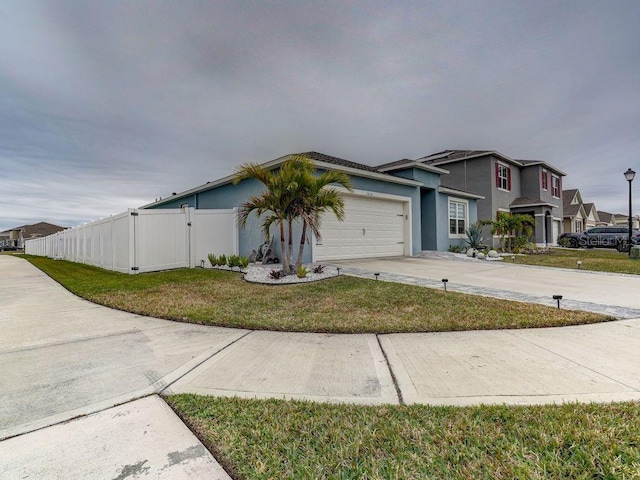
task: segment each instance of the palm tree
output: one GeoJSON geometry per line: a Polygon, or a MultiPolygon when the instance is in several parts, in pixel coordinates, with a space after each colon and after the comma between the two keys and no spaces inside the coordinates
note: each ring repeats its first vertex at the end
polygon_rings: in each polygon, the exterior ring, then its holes
{"type": "Polygon", "coordinates": [[[238,217],[238,223],[244,228],[251,213],[255,213],[258,218],[267,213],[262,224],[263,234],[268,241],[271,237],[270,228],[274,223],[278,226],[280,233],[281,254],[283,269],[288,274],[290,270],[285,248],[285,223],[292,198],[289,186],[281,175],[254,163],[246,163],[239,168],[232,184],[236,185],[241,181],[248,178],[254,178],[264,184],[266,189],[262,194],[252,197],[240,206],[238,217]]]}
{"type": "Polygon", "coordinates": [[[247,178],[256,178],[268,188],[260,195],[251,198],[240,206],[238,218],[239,224],[244,227],[251,213],[255,213],[258,217],[267,214],[262,223],[262,229],[267,241],[270,237],[270,229],[272,225],[277,224],[279,229],[283,271],[287,274],[292,273],[293,253],[293,222],[302,218],[302,231],[296,267],[300,268],[307,237],[307,231],[309,227],[316,236],[320,236],[319,228],[322,215],[329,210],[333,211],[340,220],[344,217],[344,204],[340,192],[327,186],[333,182],[351,190],[349,177],[342,172],[328,171],[318,176],[312,160],[296,154],[283,162],[278,171],[274,172],[252,163],[242,165],[238,170],[234,185],[247,178]]]}
{"type": "Polygon", "coordinates": [[[495,221],[487,220],[479,222],[482,225],[486,225],[491,226],[491,235],[499,234],[500,238],[500,247],[502,250],[505,238],[507,238],[507,251],[511,254],[512,248],[511,242],[513,234],[521,235],[523,232],[528,235],[531,235],[535,222],[534,218],[529,215],[521,214],[513,214],[506,212],[499,212],[495,221]]]}
{"type": "Polygon", "coordinates": [[[300,181],[300,185],[304,185],[299,200],[295,205],[296,213],[302,220],[302,229],[296,263],[296,270],[301,267],[304,250],[307,239],[307,232],[308,228],[319,239],[321,238],[320,227],[322,216],[331,210],[340,222],[344,219],[344,201],[341,192],[333,188],[329,188],[329,184],[338,184],[352,192],[352,189],[349,177],[345,173],[336,171],[327,171],[318,176],[315,175],[316,171],[310,160],[308,167],[302,174],[304,181],[300,181]]]}

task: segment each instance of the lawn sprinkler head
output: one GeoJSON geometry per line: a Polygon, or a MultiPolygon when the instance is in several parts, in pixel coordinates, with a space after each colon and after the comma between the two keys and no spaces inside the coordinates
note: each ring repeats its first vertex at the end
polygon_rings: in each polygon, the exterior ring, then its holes
{"type": "Polygon", "coordinates": [[[580,269],[581,269],[582,263],[582,261],[578,260],[577,263],[577,268],[580,269]]]}

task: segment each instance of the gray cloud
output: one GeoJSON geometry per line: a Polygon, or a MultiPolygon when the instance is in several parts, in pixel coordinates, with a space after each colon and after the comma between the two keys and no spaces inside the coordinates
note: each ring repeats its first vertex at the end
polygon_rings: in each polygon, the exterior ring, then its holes
{"type": "Polygon", "coordinates": [[[622,174],[630,165],[639,171],[640,65],[636,58],[640,47],[640,4],[634,1],[604,2],[498,1],[476,2],[195,2],[143,1],[131,2],[5,1],[0,7],[0,156],[4,172],[0,181],[0,230],[40,219],[70,225],[118,212],[228,174],[244,161],[265,161],[290,152],[315,150],[370,164],[429,154],[447,148],[496,149],[515,158],[545,159],[569,173],[564,186],[580,188],[586,201],[594,201],[601,210],[625,211],[627,186],[622,174]]]}

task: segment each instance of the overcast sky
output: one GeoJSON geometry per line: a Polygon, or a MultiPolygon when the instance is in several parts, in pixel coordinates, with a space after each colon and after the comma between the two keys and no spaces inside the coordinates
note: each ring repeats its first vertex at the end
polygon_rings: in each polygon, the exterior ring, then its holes
{"type": "MultiPolygon", "coordinates": [[[[629,166],[640,173],[640,0],[627,1],[376,1],[354,2],[258,1],[2,0],[0,10],[0,230],[43,220],[67,227],[120,212],[230,174],[244,161],[265,162],[289,153],[313,150],[371,165],[406,158],[416,158],[447,149],[491,149],[514,158],[545,160],[568,173],[563,187],[580,189],[585,201],[595,202],[599,210],[626,212],[628,186],[622,174],[629,166]]],[[[640,175],[634,183],[634,211],[640,209],[640,175]]]]}

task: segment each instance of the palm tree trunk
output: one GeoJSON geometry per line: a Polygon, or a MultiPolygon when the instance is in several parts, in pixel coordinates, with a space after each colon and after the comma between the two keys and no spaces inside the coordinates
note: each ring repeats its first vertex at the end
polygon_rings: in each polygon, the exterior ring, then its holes
{"type": "Polygon", "coordinates": [[[292,265],[293,261],[293,219],[290,218],[288,222],[288,258],[287,260],[289,265],[292,265]]]}
{"type": "Polygon", "coordinates": [[[287,260],[287,253],[285,247],[286,246],[285,239],[284,223],[284,219],[280,219],[279,225],[280,227],[280,232],[281,254],[281,259],[283,271],[288,275],[290,272],[289,264],[287,260]]]}
{"type": "Polygon", "coordinates": [[[306,243],[306,237],[307,223],[305,219],[303,222],[300,242],[297,259],[296,264],[296,271],[300,269],[302,265],[302,261],[305,243],[306,243]]]}

